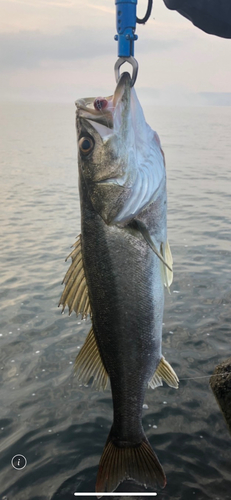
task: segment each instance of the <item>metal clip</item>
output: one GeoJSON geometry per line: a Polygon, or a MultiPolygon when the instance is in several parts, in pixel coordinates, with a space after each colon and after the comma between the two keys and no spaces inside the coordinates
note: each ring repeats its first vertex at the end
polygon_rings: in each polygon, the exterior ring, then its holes
{"type": "Polygon", "coordinates": [[[120,72],[119,70],[122,65],[126,62],[130,63],[132,66],[133,72],[132,70],[131,83],[131,87],[133,87],[135,83],[137,77],[138,71],[138,63],[136,59],[132,56],[128,56],[130,57],[119,57],[119,58],[116,62],[114,67],[115,75],[116,82],[118,82],[120,77],[120,72]]]}

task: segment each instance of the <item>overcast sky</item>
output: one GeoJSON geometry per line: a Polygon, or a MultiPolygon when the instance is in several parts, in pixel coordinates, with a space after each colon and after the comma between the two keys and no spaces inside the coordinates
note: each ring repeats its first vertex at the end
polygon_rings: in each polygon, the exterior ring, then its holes
{"type": "MultiPolygon", "coordinates": [[[[95,0],[89,1],[75,0],[0,0],[0,100],[73,102],[77,98],[89,95],[107,95],[112,93],[115,85],[114,72],[114,65],[117,58],[117,44],[114,40],[115,29],[115,9],[114,0],[95,0]]],[[[218,93],[231,92],[231,40],[205,34],[176,12],[167,10],[162,0],[154,0],[152,15],[146,25],[137,25],[137,32],[139,39],[135,44],[135,56],[139,63],[139,72],[136,87],[145,96],[157,96],[160,101],[171,103],[175,100],[184,103],[191,99],[192,94],[208,92],[218,93]]],[[[146,10],[147,0],[138,0],[138,15],[142,18],[146,10]]]]}

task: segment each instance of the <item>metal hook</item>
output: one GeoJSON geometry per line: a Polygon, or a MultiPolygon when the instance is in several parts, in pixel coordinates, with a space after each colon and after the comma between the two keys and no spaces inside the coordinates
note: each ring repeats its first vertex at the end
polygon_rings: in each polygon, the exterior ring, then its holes
{"type": "Polygon", "coordinates": [[[114,67],[115,75],[116,82],[118,82],[120,77],[120,72],[119,70],[122,65],[126,62],[130,63],[131,64],[133,69],[131,79],[131,87],[133,87],[135,83],[137,77],[138,71],[138,63],[136,59],[132,56],[128,56],[130,57],[119,57],[119,58],[116,62],[114,67]]]}

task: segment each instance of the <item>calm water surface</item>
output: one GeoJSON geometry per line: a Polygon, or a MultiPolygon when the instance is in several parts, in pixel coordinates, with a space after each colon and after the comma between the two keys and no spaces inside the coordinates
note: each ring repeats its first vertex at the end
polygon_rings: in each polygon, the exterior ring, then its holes
{"type": "MultiPolygon", "coordinates": [[[[90,320],[82,321],[74,315],[61,314],[57,306],[63,288],[61,282],[69,264],[63,262],[81,229],[77,180],[75,120],[75,105],[1,104],[1,181],[0,212],[1,222],[0,259],[1,263],[0,370],[0,500],[73,500],[75,492],[94,492],[98,463],[112,422],[112,405],[110,389],[103,393],[81,385],[73,375],[73,362],[89,330],[90,320]],[[24,470],[18,471],[11,466],[12,456],[23,454],[28,462],[24,470]]],[[[231,108],[166,108],[145,108],[147,120],[160,135],[167,162],[168,192],[168,230],[174,261],[174,281],[171,295],[166,295],[163,331],[163,353],[176,371],[181,381],[178,392],[166,386],[146,392],[143,420],[144,429],[166,472],[168,484],[155,498],[166,500],[230,500],[231,482],[231,439],[209,385],[209,377],[217,364],[231,355],[230,331],[231,317],[231,172],[231,108]]]]}

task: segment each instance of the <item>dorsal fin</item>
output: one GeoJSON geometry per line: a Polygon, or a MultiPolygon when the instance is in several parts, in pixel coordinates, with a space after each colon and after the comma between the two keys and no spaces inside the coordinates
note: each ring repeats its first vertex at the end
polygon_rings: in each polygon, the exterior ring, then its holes
{"type": "Polygon", "coordinates": [[[97,344],[94,332],[92,327],[81,349],[76,358],[75,363],[75,372],[79,380],[87,384],[93,376],[93,381],[92,386],[98,390],[102,389],[105,390],[107,386],[108,380],[108,375],[102,360],[97,344]]]}
{"type": "Polygon", "coordinates": [[[69,314],[71,314],[73,310],[77,313],[75,315],[82,314],[82,318],[88,317],[86,316],[91,313],[88,292],[83,265],[82,255],[81,240],[81,233],[77,239],[73,246],[74,248],[68,256],[65,261],[70,257],[72,258],[72,262],[63,280],[65,287],[60,300],[59,305],[63,305],[62,313],[64,310],[67,304],[69,308],[69,314]]]}

